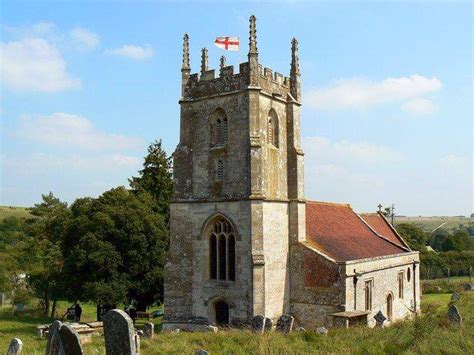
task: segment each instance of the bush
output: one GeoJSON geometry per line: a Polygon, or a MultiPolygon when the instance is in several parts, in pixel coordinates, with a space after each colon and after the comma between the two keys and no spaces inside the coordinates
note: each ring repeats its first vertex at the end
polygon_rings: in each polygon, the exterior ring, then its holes
{"type": "Polygon", "coordinates": [[[20,287],[15,290],[13,294],[13,304],[26,304],[30,302],[33,298],[32,292],[28,289],[25,287],[20,287]]]}

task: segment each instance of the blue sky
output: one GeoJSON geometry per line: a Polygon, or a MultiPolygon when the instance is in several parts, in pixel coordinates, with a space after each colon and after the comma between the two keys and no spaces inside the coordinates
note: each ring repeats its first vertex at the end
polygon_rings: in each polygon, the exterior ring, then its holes
{"type": "Polygon", "coordinates": [[[387,205],[395,202],[398,213],[408,215],[467,215],[473,212],[472,175],[473,127],[472,2],[306,2],[292,1],[264,2],[54,1],[3,1],[1,7],[2,95],[1,99],[2,161],[1,204],[27,206],[39,201],[41,193],[52,191],[59,197],[70,202],[81,196],[95,196],[112,187],[127,184],[127,179],[139,169],[148,143],[159,137],[170,154],[178,143],[181,49],[183,32],[189,32],[193,73],[199,70],[200,48],[209,47],[210,67],[217,67],[222,50],[212,46],[215,36],[240,36],[241,51],[226,53],[228,63],[236,66],[247,57],[248,17],[254,13],[257,18],[259,60],[264,65],[288,76],[290,60],[290,40],[294,35],[299,41],[303,91],[302,130],[306,167],[306,195],[310,199],[350,203],[357,211],[374,211],[378,203],[387,205]]]}

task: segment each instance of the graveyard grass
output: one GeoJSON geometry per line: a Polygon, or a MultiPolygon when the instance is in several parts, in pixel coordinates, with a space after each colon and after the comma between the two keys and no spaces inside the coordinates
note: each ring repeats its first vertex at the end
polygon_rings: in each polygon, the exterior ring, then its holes
{"type": "MultiPolygon", "coordinates": [[[[293,353],[439,353],[462,354],[470,353],[474,347],[474,292],[462,292],[460,301],[456,303],[464,320],[461,326],[451,326],[445,318],[451,295],[446,293],[423,295],[422,307],[424,315],[413,320],[398,323],[385,329],[371,329],[364,327],[345,329],[331,329],[327,336],[317,334],[310,332],[294,332],[286,336],[273,332],[258,336],[248,331],[224,331],[217,333],[156,333],[153,340],[141,340],[141,354],[193,354],[195,350],[202,348],[212,353],[237,353],[270,354],[293,353]]],[[[22,316],[16,315],[12,316],[10,307],[0,310],[0,351],[5,351],[12,337],[18,337],[24,342],[24,354],[39,354],[45,352],[46,340],[37,338],[36,326],[48,320],[27,313],[22,316]]],[[[104,337],[94,337],[94,343],[84,346],[85,354],[105,354],[104,337]]],[[[95,312],[95,305],[85,304],[83,308],[84,321],[94,320],[95,312]]],[[[60,302],[62,312],[66,309],[67,303],[60,302]]],[[[159,329],[160,318],[154,320],[159,329]]]]}

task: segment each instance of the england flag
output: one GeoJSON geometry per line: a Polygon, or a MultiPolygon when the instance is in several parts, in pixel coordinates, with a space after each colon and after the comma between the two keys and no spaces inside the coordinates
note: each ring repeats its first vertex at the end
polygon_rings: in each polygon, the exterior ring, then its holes
{"type": "Polygon", "coordinates": [[[214,43],[218,47],[227,50],[234,51],[238,51],[239,49],[239,38],[237,37],[217,37],[214,43]]]}

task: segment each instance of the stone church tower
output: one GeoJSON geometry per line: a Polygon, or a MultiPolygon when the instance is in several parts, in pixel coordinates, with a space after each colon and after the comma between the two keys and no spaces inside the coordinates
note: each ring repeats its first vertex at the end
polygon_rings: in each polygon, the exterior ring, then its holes
{"type": "Polygon", "coordinates": [[[290,310],[290,257],[292,246],[305,239],[305,210],[303,168],[303,153],[300,140],[300,111],[301,89],[297,39],[291,41],[291,65],[289,78],[262,66],[259,62],[257,43],[256,18],[251,16],[248,61],[240,64],[238,73],[221,58],[219,72],[208,68],[208,51],[202,48],[200,74],[191,74],[188,35],[184,36],[183,50],[180,131],[180,141],[174,153],[174,177],[175,191],[171,206],[170,233],[170,248],[165,273],[165,307],[164,328],[198,328],[205,323],[220,324],[247,322],[256,314],[274,318],[290,310]]]}

